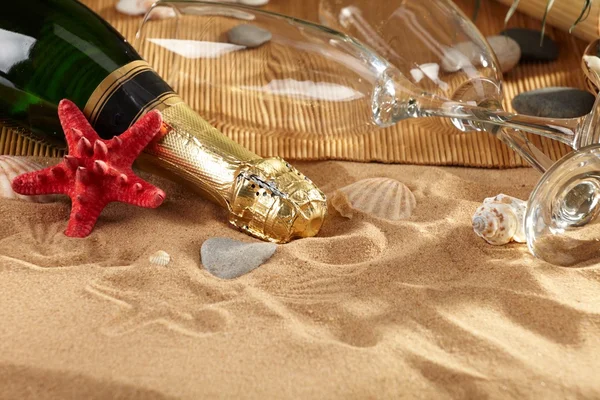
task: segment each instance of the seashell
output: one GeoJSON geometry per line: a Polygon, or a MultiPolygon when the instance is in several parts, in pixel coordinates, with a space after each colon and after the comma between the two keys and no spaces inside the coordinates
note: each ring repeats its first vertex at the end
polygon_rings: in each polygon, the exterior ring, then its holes
{"type": "Polygon", "coordinates": [[[582,59],[585,64],[584,70],[586,81],[586,85],[588,90],[592,93],[597,93],[600,88],[600,57],[587,55],[583,55],[582,59]]]}
{"type": "MultiPolygon", "coordinates": [[[[152,6],[157,0],[120,0],[116,6],[117,11],[121,12],[121,13],[133,16],[144,15],[150,10],[152,6]]],[[[156,19],[171,18],[175,16],[174,10],[167,7],[159,7],[154,10],[150,16],[150,19],[156,19]]]]}
{"type": "Polygon", "coordinates": [[[472,225],[476,234],[481,237],[489,243],[495,245],[502,245],[514,241],[520,243],[525,243],[526,239],[524,229],[524,216],[527,204],[526,201],[502,194],[500,194],[494,197],[486,198],[483,203],[476,211],[472,219],[472,225]]]}
{"type": "Polygon", "coordinates": [[[337,190],[331,200],[332,206],[344,217],[351,218],[356,211],[362,212],[382,219],[394,221],[406,219],[410,217],[416,205],[416,200],[413,194],[408,187],[401,182],[388,178],[369,178],[357,182],[337,190]]]}
{"type": "Polygon", "coordinates": [[[459,43],[453,47],[444,46],[443,51],[444,56],[442,57],[441,67],[443,71],[452,73],[458,71],[463,68],[471,65],[470,54],[473,47],[470,43],[464,42],[466,43],[459,43]]]}
{"type": "Polygon", "coordinates": [[[57,196],[50,195],[28,196],[17,194],[12,188],[12,182],[16,177],[25,173],[31,172],[43,169],[45,167],[24,157],[0,155],[0,197],[12,199],[18,199],[31,202],[44,203],[52,202],[57,200],[57,196]]]}
{"type": "Polygon", "coordinates": [[[166,252],[162,250],[159,250],[150,256],[149,259],[150,263],[161,266],[166,266],[170,263],[171,259],[170,255],[166,252]]]}
{"type": "Polygon", "coordinates": [[[600,74],[600,57],[595,56],[583,55],[583,59],[587,66],[590,70],[600,74]]]}
{"type": "MultiPolygon", "coordinates": [[[[483,50],[478,44],[471,42],[462,42],[453,47],[445,48],[444,57],[441,65],[443,70],[447,72],[455,72],[461,69],[473,66],[477,67],[482,65],[482,60],[483,50]]],[[[518,43],[513,39],[507,36],[491,36],[486,38],[490,46],[496,55],[498,61],[502,72],[505,73],[511,70],[520,61],[521,55],[521,49],[518,43]]]]}

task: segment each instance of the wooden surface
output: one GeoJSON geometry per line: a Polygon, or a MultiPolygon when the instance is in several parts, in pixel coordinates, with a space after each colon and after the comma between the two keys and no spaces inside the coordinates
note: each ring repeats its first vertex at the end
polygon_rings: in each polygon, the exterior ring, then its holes
{"type": "MultiPolygon", "coordinates": [[[[278,117],[268,114],[264,116],[252,108],[234,109],[227,106],[240,99],[223,98],[215,102],[212,94],[192,89],[179,91],[183,98],[211,122],[235,140],[262,156],[281,156],[287,159],[341,159],[345,160],[486,167],[513,167],[527,165],[514,153],[488,133],[463,133],[451,127],[440,127],[426,121],[404,121],[390,128],[373,130],[359,136],[333,135],[325,139],[301,138],[276,130],[262,134],[250,128],[246,129],[224,125],[219,115],[239,116],[245,120],[278,117]]],[[[505,109],[511,110],[510,99],[520,92],[548,86],[567,86],[585,88],[584,78],[580,68],[580,60],[586,43],[565,32],[548,27],[546,32],[560,45],[561,55],[558,61],[545,64],[522,64],[505,76],[505,109]]],[[[132,42],[142,18],[122,15],[113,10],[116,0],[83,0],[132,42]]],[[[0,154],[43,155],[60,155],[51,149],[36,144],[4,128],[0,136],[0,154]]],[[[317,22],[318,0],[272,0],[266,9],[317,22]]],[[[503,19],[507,9],[505,5],[489,0],[484,0],[476,25],[486,35],[496,34],[504,28],[503,19]]],[[[327,119],[332,117],[316,114],[302,114],[311,116],[302,120],[289,117],[293,127],[300,126],[309,131],[328,131],[327,119]]],[[[531,137],[534,143],[553,159],[558,159],[570,150],[565,146],[548,140],[531,137]]],[[[509,27],[540,28],[540,22],[517,12],[509,22],[509,27]]],[[[468,15],[472,15],[474,0],[460,0],[456,2],[468,15]]],[[[165,60],[153,60],[154,65],[160,72],[165,60]]],[[[381,7],[388,1],[378,0],[373,2],[374,6],[381,7]]],[[[348,116],[335,116],[338,121],[348,116]]],[[[287,115],[299,115],[292,110],[287,115]]]]}
{"type": "MultiPolygon", "coordinates": [[[[568,31],[579,16],[583,7],[584,1],[566,0],[555,0],[547,16],[547,24],[551,25],[563,30],[568,31]]],[[[600,17],[600,2],[596,1],[592,1],[588,16],[574,27],[571,32],[575,36],[587,41],[591,42],[599,37],[600,17]]],[[[517,8],[523,13],[538,19],[542,19],[548,4],[548,0],[521,0],[517,8]]],[[[514,0],[496,0],[506,5],[510,6],[514,0]]]]}

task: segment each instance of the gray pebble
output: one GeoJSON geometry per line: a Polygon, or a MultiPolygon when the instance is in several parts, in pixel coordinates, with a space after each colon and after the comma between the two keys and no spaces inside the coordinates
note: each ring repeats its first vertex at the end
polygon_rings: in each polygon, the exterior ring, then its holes
{"type": "Polygon", "coordinates": [[[518,113],[533,116],[555,118],[573,118],[585,115],[591,111],[595,98],[592,94],[586,91],[574,88],[566,87],[551,87],[525,92],[518,95],[512,100],[512,106],[518,113]]]}
{"type": "Polygon", "coordinates": [[[259,46],[271,40],[272,34],[268,30],[249,24],[242,24],[244,25],[239,25],[233,28],[227,33],[228,39],[230,43],[251,48],[259,46]]]}
{"type": "Polygon", "coordinates": [[[501,32],[500,35],[505,35],[516,41],[521,49],[521,61],[552,61],[558,59],[559,51],[557,44],[545,34],[542,45],[540,47],[541,32],[533,29],[517,28],[512,28],[501,32]]]}
{"type": "Polygon", "coordinates": [[[215,276],[222,279],[233,279],[243,275],[257,268],[271,258],[277,249],[277,245],[265,242],[255,243],[248,243],[226,238],[210,238],[203,243],[201,249],[201,261],[205,269],[215,276]]]}

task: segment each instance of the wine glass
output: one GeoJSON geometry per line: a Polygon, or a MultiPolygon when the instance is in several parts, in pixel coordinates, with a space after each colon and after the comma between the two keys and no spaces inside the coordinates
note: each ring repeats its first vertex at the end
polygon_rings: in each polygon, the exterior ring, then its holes
{"type": "Polygon", "coordinates": [[[393,63],[352,37],[322,26],[245,6],[201,1],[160,0],[147,13],[133,45],[184,98],[196,97],[195,109],[217,127],[237,140],[247,138],[249,131],[261,136],[276,135],[282,142],[288,139],[300,140],[310,148],[322,146],[326,137],[352,144],[358,142],[357,138],[379,127],[387,127],[408,119],[435,129],[442,126],[490,132],[515,150],[532,165],[541,171],[548,169],[553,162],[530,142],[522,131],[511,128],[522,128],[572,144],[573,136],[552,121],[502,112],[501,74],[495,55],[477,29],[450,1],[442,0],[426,3],[432,8],[412,6],[423,2],[404,0],[400,11],[406,10],[404,40],[415,45],[400,48],[407,58],[397,52],[393,63]],[[243,24],[267,30],[271,36],[269,41],[254,48],[232,43],[228,37],[229,30],[243,24]],[[157,15],[169,15],[165,8],[173,10],[176,17],[169,19],[152,18],[157,15]],[[484,108],[495,112],[485,114],[484,108]]]}
{"type": "Polygon", "coordinates": [[[596,95],[598,94],[600,87],[600,39],[597,39],[588,44],[588,45],[584,51],[581,62],[581,66],[586,80],[587,90],[596,95]]]}
{"type": "MultiPolygon", "coordinates": [[[[545,162],[536,165],[540,171],[550,168],[542,177],[531,194],[524,223],[529,250],[537,257],[558,265],[569,266],[597,262],[600,255],[600,231],[597,219],[600,213],[600,147],[592,143],[599,143],[597,125],[598,116],[596,104],[591,115],[583,118],[559,121],[555,126],[563,131],[565,135],[558,135],[558,139],[579,150],[550,165],[545,157],[536,158],[545,162]]],[[[392,0],[386,9],[370,7],[360,0],[321,0],[319,14],[322,23],[356,37],[376,49],[405,74],[416,63],[422,64],[433,58],[430,53],[443,45],[443,51],[447,52],[448,47],[463,52],[464,58],[457,57],[457,66],[465,65],[470,68],[470,60],[480,63],[477,57],[486,50],[482,45],[476,46],[477,33],[472,29],[465,29],[466,17],[449,1],[422,2],[407,0],[392,0]],[[431,41],[431,28],[440,29],[445,32],[453,32],[456,25],[461,26],[463,31],[471,32],[472,42],[453,44],[454,36],[441,37],[440,41],[431,41]]],[[[600,85],[600,40],[596,40],[588,46],[582,59],[582,65],[589,90],[597,96],[600,85]]],[[[483,92],[474,91],[475,100],[479,106],[486,106],[487,98],[483,92]]],[[[452,100],[465,101],[459,96],[453,95],[452,100]]],[[[514,137],[516,132],[506,132],[514,137]]],[[[491,104],[499,109],[498,104],[491,104]]]]}
{"type": "MultiPolygon", "coordinates": [[[[530,252],[540,258],[555,264],[566,266],[581,266],[600,262],[600,231],[599,227],[600,205],[600,146],[596,137],[590,141],[597,144],[589,144],[564,157],[552,166],[542,177],[531,194],[525,216],[525,231],[530,252]]],[[[597,96],[600,86],[600,58],[598,58],[600,47],[600,40],[595,40],[588,45],[584,52],[581,64],[586,80],[587,89],[597,96]]],[[[595,127],[599,125],[597,109],[587,119],[583,130],[595,132],[595,127]]]]}
{"type": "Polygon", "coordinates": [[[543,175],[530,196],[525,215],[525,231],[529,250],[535,256],[556,265],[569,266],[583,266],[600,262],[600,145],[595,144],[584,147],[565,156],[556,163],[543,175]]]}
{"type": "MultiPolygon", "coordinates": [[[[420,1],[416,0],[389,0],[384,7],[372,7],[368,0],[319,0],[319,15],[321,23],[354,37],[375,49],[407,77],[416,65],[438,65],[448,74],[463,83],[456,91],[444,93],[445,98],[497,111],[502,111],[502,76],[493,52],[480,32],[451,0],[420,1]]],[[[506,126],[502,129],[470,123],[466,120],[454,119],[455,124],[460,130],[476,129],[491,132],[499,139],[507,144],[541,173],[552,166],[553,161],[532,144],[523,133],[524,127],[518,130],[506,126]]],[[[530,127],[538,134],[561,140],[573,146],[573,137],[558,131],[551,121],[547,121],[543,130],[539,125],[530,127]]],[[[522,120],[523,124],[545,125],[543,121],[522,120]]],[[[518,118],[511,115],[511,121],[518,118]]]]}
{"type": "MultiPolygon", "coordinates": [[[[405,33],[404,39],[413,43],[405,58],[397,50],[394,64],[357,40],[338,31],[300,20],[244,6],[198,1],[159,0],[146,16],[133,45],[185,99],[197,94],[191,105],[220,129],[237,131],[260,130],[262,134],[276,134],[282,141],[299,136],[308,145],[318,145],[324,136],[350,137],[357,136],[377,127],[385,127],[404,120],[434,117],[465,130],[475,129],[488,132],[506,142],[541,171],[550,170],[553,162],[527,140],[524,131],[556,139],[577,148],[600,142],[596,131],[599,102],[588,116],[571,119],[550,119],[507,113],[500,108],[500,75],[495,56],[479,32],[451,2],[439,0],[426,3],[434,8],[420,7],[417,0],[402,1],[403,10],[392,12],[392,16],[404,15],[405,33]],[[239,41],[231,31],[242,26],[259,36],[252,43],[239,41]],[[152,12],[164,11],[164,6],[174,10],[174,18],[152,20],[152,12]],[[449,18],[452,31],[436,29],[449,18]]],[[[577,214],[582,222],[588,221],[594,207],[589,206],[589,215],[577,214]]]]}

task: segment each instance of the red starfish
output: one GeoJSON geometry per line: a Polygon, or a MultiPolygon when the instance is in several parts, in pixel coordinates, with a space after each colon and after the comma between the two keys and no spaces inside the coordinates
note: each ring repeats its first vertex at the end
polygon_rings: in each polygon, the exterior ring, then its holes
{"type": "Polygon", "coordinates": [[[58,113],[67,141],[69,153],[58,165],[18,176],[12,181],[13,191],[23,195],[66,194],[72,199],[72,207],[69,222],[65,235],[72,237],[85,237],[90,234],[101,212],[108,203],[117,201],[148,208],[157,208],[165,198],[164,192],[133,174],[131,165],[141,152],[156,136],[160,132],[162,117],[159,111],[152,111],[148,113],[122,134],[106,141],[101,139],[75,104],[67,100],[61,100],[58,109],[58,113]]]}

